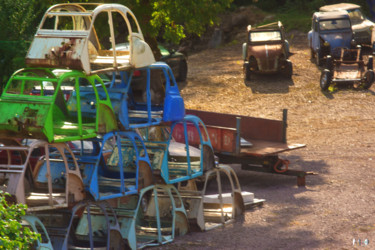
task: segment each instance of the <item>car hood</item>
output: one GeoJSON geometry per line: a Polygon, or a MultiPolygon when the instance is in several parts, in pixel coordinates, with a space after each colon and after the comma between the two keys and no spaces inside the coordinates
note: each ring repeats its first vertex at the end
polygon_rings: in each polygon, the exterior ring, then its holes
{"type": "Polygon", "coordinates": [[[329,42],[331,49],[337,48],[340,47],[350,48],[352,37],[352,32],[350,31],[345,31],[340,33],[334,32],[336,33],[330,33],[322,34],[320,35],[323,40],[327,42],[329,42]]]}
{"type": "Polygon", "coordinates": [[[0,117],[0,136],[13,136],[19,138],[30,138],[47,139],[44,129],[48,120],[51,104],[49,103],[13,101],[11,100],[0,100],[0,109],[3,110],[2,114],[0,117]]]}
{"type": "Polygon", "coordinates": [[[370,31],[371,29],[375,24],[375,23],[372,22],[368,20],[363,21],[362,23],[354,24],[352,26],[353,31],[370,31]]]}
{"type": "Polygon", "coordinates": [[[262,58],[270,58],[278,56],[282,53],[282,44],[264,44],[260,45],[252,46],[252,49],[254,56],[261,59],[262,58]]]}

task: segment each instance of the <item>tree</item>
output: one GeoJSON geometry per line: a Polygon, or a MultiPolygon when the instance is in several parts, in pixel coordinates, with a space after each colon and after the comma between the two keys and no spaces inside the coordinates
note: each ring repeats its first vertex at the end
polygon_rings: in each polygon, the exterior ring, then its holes
{"type": "Polygon", "coordinates": [[[32,242],[40,238],[40,234],[33,232],[28,228],[21,225],[21,218],[25,213],[26,205],[22,204],[16,204],[8,205],[5,197],[10,195],[0,190],[0,249],[28,249],[32,242]]]}
{"type": "Polygon", "coordinates": [[[3,85],[13,72],[15,70],[24,66],[24,59],[31,40],[37,28],[38,23],[40,22],[41,14],[43,14],[44,9],[38,0],[2,0],[0,7],[0,83],[3,85]]]}
{"type": "Polygon", "coordinates": [[[230,5],[233,0],[121,0],[118,2],[130,8],[135,14],[147,41],[156,55],[157,60],[160,56],[159,52],[157,48],[157,38],[159,37],[166,41],[171,42],[176,44],[188,34],[194,34],[201,36],[205,31],[208,26],[212,26],[218,22],[218,14],[230,7],[230,5]]]}

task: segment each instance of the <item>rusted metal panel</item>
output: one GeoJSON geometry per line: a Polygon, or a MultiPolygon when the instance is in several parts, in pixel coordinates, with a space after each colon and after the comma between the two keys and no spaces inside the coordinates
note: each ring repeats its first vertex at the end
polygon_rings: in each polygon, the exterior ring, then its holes
{"type": "Polygon", "coordinates": [[[283,142],[283,123],[282,121],[259,118],[238,115],[219,113],[203,111],[193,110],[186,110],[186,114],[193,114],[201,118],[203,122],[207,125],[236,129],[237,117],[241,118],[240,127],[241,125],[241,132],[240,137],[250,140],[252,139],[257,140],[273,141],[278,142],[283,142]]]}
{"type": "Polygon", "coordinates": [[[66,38],[52,37],[36,36],[34,39],[26,56],[26,64],[30,66],[37,67],[51,67],[55,68],[62,67],[66,67],[72,69],[84,70],[88,70],[87,65],[88,67],[89,61],[88,54],[83,52],[87,42],[87,38],[66,38]]]}
{"type": "MultiPolygon", "coordinates": [[[[229,152],[236,152],[236,130],[232,129],[229,129],[221,127],[207,126],[207,130],[213,149],[220,152],[222,151],[229,152]]],[[[188,139],[189,145],[199,147],[200,143],[199,131],[195,129],[193,125],[188,124],[187,127],[188,139]]],[[[184,130],[182,124],[177,124],[173,132],[173,137],[176,141],[181,143],[185,143],[183,134],[184,130]]]]}
{"type": "Polygon", "coordinates": [[[303,147],[305,147],[305,144],[293,144],[289,145],[284,143],[274,142],[259,140],[250,140],[253,145],[252,147],[245,148],[241,148],[240,154],[249,154],[261,156],[272,155],[291,150],[303,147]]]}

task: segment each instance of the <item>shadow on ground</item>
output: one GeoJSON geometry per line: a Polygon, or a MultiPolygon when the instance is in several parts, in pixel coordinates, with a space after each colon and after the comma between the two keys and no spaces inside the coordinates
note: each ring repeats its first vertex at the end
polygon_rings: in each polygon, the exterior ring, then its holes
{"type": "Polygon", "coordinates": [[[266,75],[257,74],[253,74],[250,79],[251,80],[243,80],[246,82],[244,82],[247,87],[250,87],[253,93],[261,93],[265,94],[282,93],[288,93],[289,91],[289,87],[294,85],[294,83],[292,79],[288,79],[278,74],[266,75]]]}

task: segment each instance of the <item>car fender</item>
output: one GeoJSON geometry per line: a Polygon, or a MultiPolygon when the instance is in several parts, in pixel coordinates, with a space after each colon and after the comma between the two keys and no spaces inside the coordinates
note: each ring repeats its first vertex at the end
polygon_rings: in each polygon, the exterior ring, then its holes
{"type": "Polygon", "coordinates": [[[312,40],[313,32],[311,29],[308,33],[307,37],[308,39],[308,43],[310,48],[313,48],[312,44],[312,40]]]}
{"type": "Polygon", "coordinates": [[[286,57],[287,59],[290,55],[290,46],[288,40],[285,40],[285,45],[286,57]]]}
{"type": "Polygon", "coordinates": [[[247,55],[247,43],[243,43],[242,46],[242,56],[244,61],[246,61],[247,55]]]}

